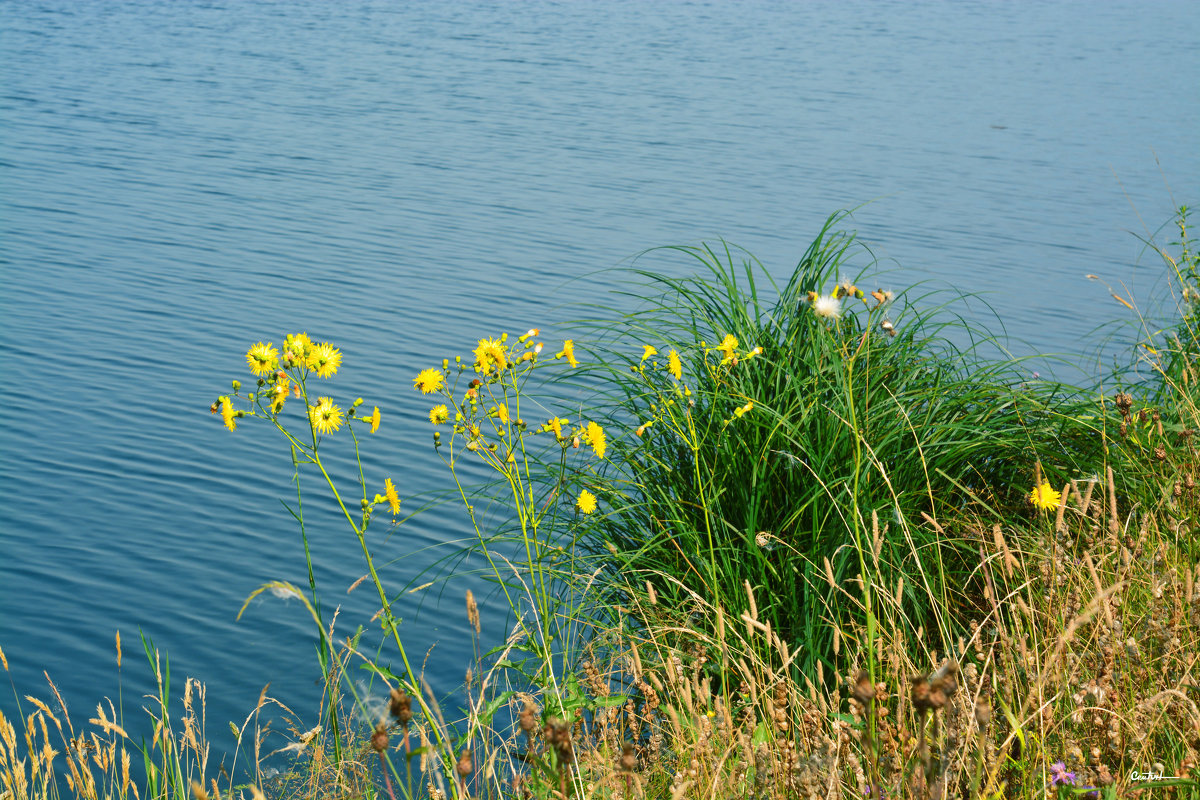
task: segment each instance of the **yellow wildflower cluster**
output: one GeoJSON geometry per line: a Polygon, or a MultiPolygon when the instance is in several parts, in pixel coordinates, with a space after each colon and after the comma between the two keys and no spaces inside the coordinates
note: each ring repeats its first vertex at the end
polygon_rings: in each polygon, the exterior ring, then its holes
{"type": "MultiPolygon", "coordinates": [[[[309,374],[322,378],[329,378],[335,375],[341,364],[342,353],[329,342],[315,342],[304,332],[285,336],[282,353],[272,343],[259,341],[249,347],[245,355],[247,366],[258,379],[259,391],[250,394],[247,399],[258,408],[258,412],[234,411],[230,397],[220,398],[213,411],[220,410],[227,427],[234,431],[237,418],[246,414],[279,414],[290,396],[304,396],[303,383],[309,374]]],[[[342,425],[341,411],[327,397],[309,408],[309,417],[319,432],[332,432],[342,425]]],[[[363,421],[370,423],[372,432],[378,430],[379,420],[378,408],[363,421]]],[[[235,381],[235,395],[238,388],[235,381]]]]}
{"type": "MultiPolygon", "coordinates": [[[[283,365],[286,369],[308,370],[315,373],[322,378],[330,378],[336,373],[341,363],[341,353],[328,342],[313,342],[306,333],[291,334],[284,340],[283,365]]],[[[263,351],[261,342],[247,353],[248,362],[259,348],[258,357],[275,353],[269,342],[263,351]]],[[[274,369],[278,361],[267,369],[274,369]]],[[[252,369],[255,362],[251,362],[252,369]]]]}
{"type": "Polygon", "coordinates": [[[494,371],[501,372],[509,367],[508,350],[504,343],[503,335],[500,340],[486,339],[481,339],[474,352],[475,358],[475,367],[476,371],[486,375],[494,371]]]}
{"type": "MultiPolygon", "coordinates": [[[[721,365],[737,366],[741,360],[748,360],[762,354],[763,350],[760,345],[747,350],[739,352],[741,344],[738,338],[732,334],[726,334],[718,345],[710,350],[705,342],[701,341],[701,346],[706,353],[715,351],[721,353],[721,365]]],[[[677,353],[671,351],[668,358],[668,370],[677,381],[682,379],[682,367],[677,353]]]]}

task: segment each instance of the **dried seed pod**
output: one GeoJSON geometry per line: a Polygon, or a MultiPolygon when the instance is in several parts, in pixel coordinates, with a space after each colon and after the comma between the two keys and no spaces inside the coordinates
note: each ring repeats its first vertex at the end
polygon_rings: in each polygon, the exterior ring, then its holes
{"type": "Polygon", "coordinates": [[[931,692],[929,682],[923,677],[918,677],[913,679],[913,683],[910,696],[914,708],[921,712],[928,711],[933,707],[930,700],[930,696],[931,692]]]}
{"type": "Polygon", "coordinates": [[[519,725],[527,737],[532,737],[533,733],[537,726],[537,710],[531,701],[527,700],[524,707],[519,713],[519,725]]]}
{"type": "Polygon", "coordinates": [[[986,729],[991,719],[991,710],[990,705],[984,697],[980,696],[975,701],[974,713],[977,724],[981,730],[986,729]]]}
{"type": "Polygon", "coordinates": [[[456,770],[459,775],[464,778],[472,774],[473,770],[472,750],[468,749],[464,749],[456,765],[456,770]]]}
{"type": "Polygon", "coordinates": [[[860,670],[856,677],[855,684],[852,695],[857,701],[865,707],[875,698],[875,688],[871,682],[869,674],[864,670],[860,670]]]}
{"type": "Polygon", "coordinates": [[[393,688],[390,693],[389,708],[390,714],[396,719],[398,723],[407,728],[411,721],[413,716],[411,709],[411,697],[401,689],[393,688]]]}
{"type": "Polygon", "coordinates": [[[636,766],[636,757],[633,745],[629,743],[625,743],[622,749],[622,753],[618,760],[619,769],[624,772],[632,772],[636,766]]]}
{"type": "Polygon", "coordinates": [[[468,589],[466,592],[466,603],[469,622],[474,629],[477,635],[481,633],[481,625],[480,616],[477,604],[472,591],[468,589]]]}
{"type": "Polygon", "coordinates": [[[379,753],[383,753],[388,749],[389,743],[389,735],[386,726],[381,722],[375,729],[370,739],[370,744],[373,750],[379,753]]]}

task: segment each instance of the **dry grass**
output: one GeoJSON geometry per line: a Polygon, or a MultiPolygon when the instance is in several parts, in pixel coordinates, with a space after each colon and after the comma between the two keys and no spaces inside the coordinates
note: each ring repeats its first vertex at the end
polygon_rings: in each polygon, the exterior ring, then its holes
{"type": "MultiPolygon", "coordinates": [[[[892,602],[876,642],[877,681],[854,664],[867,662],[865,630],[839,630],[833,635],[851,667],[841,676],[795,674],[795,652],[752,612],[735,621],[697,596],[683,613],[658,607],[628,609],[636,618],[652,621],[627,637],[627,648],[604,675],[585,663],[587,683],[598,697],[627,685],[630,697],[621,709],[603,710],[571,726],[573,761],[591,798],[1041,797],[1054,777],[1051,765],[1061,760],[1077,787],[1091,786],[1112,796],[1192,796],[1196,786],[1171,787],[1132,780],[1132,772],[1195,777],[1200,744],[1200,711],[1197,707],[1200,568],[1181,562],[1175,531],[1164,529],[1153,516],[1112,517],[1108,486],[1097,482],[1069,487],[1057,521],[1039,519],[1019,530],[963,524],[951,534],[973,538],[982,556],[974,584],[963,588],[962,602],[979,601],[969,632],[944,653],[931,650],[923,630],[904,623],[902,604],[892,602]],[[686,621],[694,614],[715,615],[717,635],[701,634],[686,621]],[[768,644],[772,660],[753,660],[768,644]]],[[[535,755],[554,748],[549,729],[533,729],[529,746],[535,755]]],[[[529,788],[527,778],[517,797],[552,797],[529,788]]],[[[751,596],[752,610],[765,600],[751,596]]],[[[859,587],[846,587],[849,601],[859,587]]]]}

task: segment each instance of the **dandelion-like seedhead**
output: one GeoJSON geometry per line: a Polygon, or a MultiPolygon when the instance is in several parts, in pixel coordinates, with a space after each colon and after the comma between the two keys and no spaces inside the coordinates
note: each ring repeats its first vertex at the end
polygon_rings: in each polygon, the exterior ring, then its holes
{"type": "Polygon", "coordinates": [[[840,299],[832,295],[817,296],[813,303],[813,311],[818,317],[836,320],[841,316],[842,308],[840,299]]]}

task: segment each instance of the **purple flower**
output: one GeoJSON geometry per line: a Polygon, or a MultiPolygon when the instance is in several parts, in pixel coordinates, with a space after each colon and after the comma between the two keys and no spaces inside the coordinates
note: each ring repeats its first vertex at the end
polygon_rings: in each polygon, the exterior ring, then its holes
{"type": "Polygon", "coordinates": [[[1068,785],[1072,786],[1076,785],[1076,776],[1074,772],[1068,772],[1064,761],[1058,761],[1050,766],[1050,772],[1051,778],[1049,786],[1064,785],[1068,785]]]}

